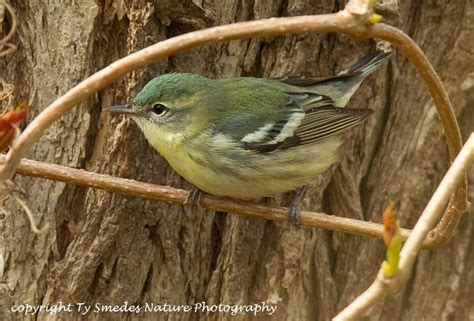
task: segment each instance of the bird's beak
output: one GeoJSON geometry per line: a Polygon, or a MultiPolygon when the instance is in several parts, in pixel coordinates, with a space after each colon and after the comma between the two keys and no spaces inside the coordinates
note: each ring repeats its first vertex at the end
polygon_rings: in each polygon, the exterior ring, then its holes
{"type": "Polygon", "coordinates": [[[132,115],[137,115],[137,112],[132,109],[132,105],[130,104],[124,104],[122,105],[117,105],[106,108],[103,111],[120,114],[124,114],[134,116],[132,115]]]}

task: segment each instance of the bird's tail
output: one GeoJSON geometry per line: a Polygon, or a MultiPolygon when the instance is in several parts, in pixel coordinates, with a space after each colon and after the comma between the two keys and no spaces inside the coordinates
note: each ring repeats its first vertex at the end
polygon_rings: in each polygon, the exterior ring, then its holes
{"type": "Polygon", "coordinates": [[[313,89],[332,98],[336,106],[340,107],[344,107],[365,78],[372,73],[391,56],[391,52],[386,52],[377,51],[366,56],[345,70],[341,71],[340,73],[333,77],[328,78],[318,83],[313,89]]]}
{"type": "Polygon", "coordinates": [[[391,56],[391,52],[386,52],[376,51],[369,54],[348,68],[340,72],[335,76],[324,78],[289,77],[277,79],[277,80],[294,86],[305,87],[317,94],[329,96],[337,107],[344,107],[365,78],[373,72],[391,56]]]}
{"type": "Polygon", "coordinates": [[[373,72],[391,56],[391,52],[374,51],[376,52],[370,53],[360,60],[348,68],[339,72],[337,76],[341,76],[345,75],[350,76],[357,76],[362,79],[369,75],[373,72]]]}

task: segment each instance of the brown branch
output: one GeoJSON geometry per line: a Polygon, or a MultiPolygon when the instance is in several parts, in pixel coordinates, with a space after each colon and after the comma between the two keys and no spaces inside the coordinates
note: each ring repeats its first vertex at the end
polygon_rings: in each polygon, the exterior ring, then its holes
{"type": "Polygon", "coordinates": [[[474,160],[474,134],[472,134],[451,166],[427,205],[403,247],[400,254],[399,272],[394,277],[390,278],[384,275],[382,269],[380,269],[375,280],[371,286],[332,320],[337,321],[355,320],[360,317],[371,307],[390,293],[397,289],[406,282],[410,274],[417,255],[430,230],[436,223],[454,189],[456,189],[460,181],[462,181],[468,168],[474,160]]]}
{"type": "Polygon", "coordinates": [[[0,77],[0,102],[2,105],[2,109],[1,114],[2,116],[11,108],[13,99],[13,93],[15,86],[12,84],[7,83],[4,79],[0,77]],[[6,102],[2,102],[6,99],[9,100],[6,102]],[[5,107],[3,109],[3,105],[4,103],[5,107]]]}
{"type": "Polygon", "coordinates": [[[45,234],[50,231],[49,230],[49,224],[47,223],[40,229],[36,223],[34,217],[34,216],[31,210],[24,200],[14,194],[11,194],[13,198],[21,207],[25,212],[29,220],[31,230],[36,234],[45,234]]]}
{"type": "MultiPolygon", "coordinates": [[[[397,28],[382,24],[376,24],[370,29],[371,37],[378,38],[388,41],[400,48],[413,64],[423,79],[433,99],[446,136],[448,149],[451,162],[455,159],[462,147],[462,139],[458,124],[451,103],[442,83],[432,66],[422,51],[411,38],[397,28]]],[[[449,204],[441,220],[435,228],[429,235],[428,240],[430,248],[436,248],[446,243],[450,239],[454,232],[463,213],[467,212],[469,205],[467,198],[467,179],[464,175],[464,179],[460,180],[459,185],[454,191],[449,204]]]]}
{"type": "MultiPolygon", "coordinates": [[[[225,41],[255,37],[275,36],[293,33],[318,32],[340,32],[356,38],[376,38],[392,42],[404,52],[420,73],[430,91],[435,103],[445,131],[451,159],[455,157],[461,146],[461,140],[458,126],[447,95],[440,81],[426,57],[414,42],[400,30],[383,24],[369,25],[367,22],[371,12],[367,5],[368,1],[356,0],[350,0],[345,9],[337,13],[313,16],[274,18],[238,23],[206,29],[189,33],[165,40],[123,58],[115,62],[84,80],[55,101],[34,119],[18,139],[7,155],[5,162],[0,168],[0,180],[6,180],[12,177],[18,164],[27,151],[41,136],[50,125],[77,104],[129,72],[158,60],[196,47],[225,41]]],[[[450,238],[462,213],[467,210],[466,183],[465,178],[456,191],[448,209],[439,226],[432,234],[431,242],[433,246],[441,244],[450,238]]]]}
{"type": "MultiPolygon", "coordinates": [[[[8,42],[13,36],[16,31],[18,22],[14,11],[12,7],[4,1],[0,1],[0,7],[4,7],[9,14],[11,18],[11,25],[10,29],[8,33],[4,38],[0,39],[0,57],[6,56],[7,55],[17,50],[17,46],[8,42]],[[8,47],[4,51],[3,47],[8,47]]],[[[2,22],[1,20],[0,23],[2,22]]]]}
{"type": "MultiPolygon", "coordinates": [[[[112,176],[104,174],[100,174],[53,164],[24,159],[22,159],[17,169],[17,173],[23,175],[44,178],[76,185],[86,187],[99,189],[114,193],[157,200],[177,204],[184,205],[189,193],[190,192],[165,186],[161,186],[112,176]]],[[[357,235],[379,238],[383,238],[383,226],[380,224],[314,212],[301,211],[301,222],[303,226],[315,227],[357,235]]],[[[238,201],[206,195],[201,203],[202,207],[211,210],[228,212],[252,218],[265,219],[282,222],[287,220],[287,209],[280,207],[274,207],[248,202],[238,201]]],[[[401,233],[404,240],[409,236],[410,230],[402,229],[401,233]]],[[[4,156],[0,154],[0,162],[4,160],[4,156]]]]}

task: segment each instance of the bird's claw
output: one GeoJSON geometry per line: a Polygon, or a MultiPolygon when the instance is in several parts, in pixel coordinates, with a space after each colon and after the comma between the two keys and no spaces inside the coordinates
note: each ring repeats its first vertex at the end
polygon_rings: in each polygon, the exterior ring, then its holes
{"type": "Polygon", "coordinates": [[[199,188],[195,187],[193,187],[193,188],[189,193],[184,203],[184,205],[191,205],[192,207],[196,207],[200,206],[201,203],[204,196],[205,196],[205,192],[201,191],[199,188]]]}
{"type": "Polygon", "coordinates": [[[298,189],[295,194],[289,206],[288,207],[288,219],[290,223],[294,226],[299,226],[300,224],[301,208],[301,203],[304,198],[308,188],[307,186],[303,186],[298,189]]]}
{"type": "Polygon", "coordinates": [[[288,208],[288,221],[294,226],[300,226],[300,217],[301,211],[300,206],[300,202],[297,201],[297,202],[292,201],[289,207],[288,208]]]}

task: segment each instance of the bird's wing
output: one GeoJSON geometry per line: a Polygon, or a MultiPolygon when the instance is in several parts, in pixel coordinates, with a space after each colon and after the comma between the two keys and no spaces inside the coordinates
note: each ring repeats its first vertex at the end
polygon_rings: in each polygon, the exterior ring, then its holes
{"type": "Polygon", "coordinates": [[[295,132],[295,136],[299,137],[301,145],[309,144],[326,138],[332,135],[334,135],[354,126],[369,117],[373,111],[369,109],[364,109],[342,108],[331,106],[326,106],[307,111],[304,120],[295,132]]]}
{"type": "Polygon", "coordinates": [[[339,133],[353,126],[367,118],[373,112],[368,109],[361,109],[339,108],[334,106],[332,101],[329,97],[312,93],[293,93],[289,95],[289,100],[276,122],[272,124],[268,124],[245,136],[240,140],[246,149],[264,153],[293,148],[314,143],[339,133]]]}
{"type": "Polygon", "coordinates": [[[274,123],[268,123],[260,127],[255,131],[244,136],[241,141],[249,145],[275,144],[276,143],[283,142],[287,137],[292,135],[304,121],[307,109],[312,108],[316,109],[333,103],[329,97],[312,93],[293,93],[288,95],[288,100],[284,107],[275,115],[274,123]]]}

